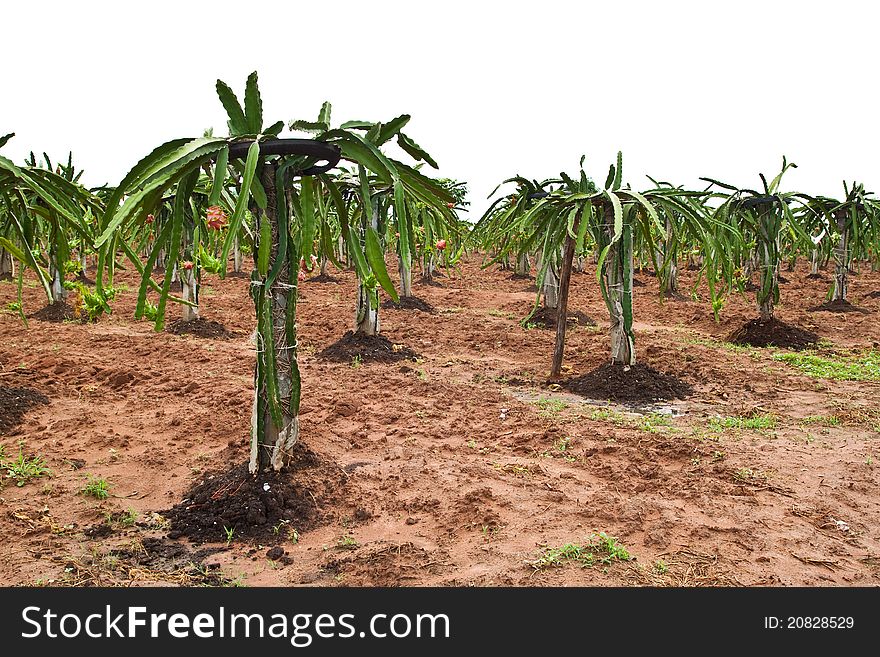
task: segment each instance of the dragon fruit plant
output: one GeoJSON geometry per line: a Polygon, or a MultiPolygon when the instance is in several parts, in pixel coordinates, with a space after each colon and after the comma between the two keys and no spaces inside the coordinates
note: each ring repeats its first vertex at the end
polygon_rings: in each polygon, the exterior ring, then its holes
{"type": "MultiPolygon", "coordinates": [[[[109,199],[100,226],[99,247],[115,241],[142,276],[135,315],[155,314],[159,329],[169,299],[192,307],[193,301],[172,298],[169,293],[176,264],[196,263],[196,257],[186,253],[186,226],[227,224],[220,254],[222,276],[248,214],[253,217],[254,266],[249,287],[256,315],[256,357],[251,432],[250,471],[279,470],[290,463],[300,432],[301,377],[297,361],[297,291],[303,266],[312,264],[322,204],[327,198],[339,217],[350,217],[339,185],[327,172],[339,157],[355,166],[361,181],[373,175],[391,190],[394,211],[404,212],[407,195],[434,204],[437,197],[429,180],[413,168],[387,157],[379,148],[394,136],[402,149],[418,162],[426,156],[417,144],[400,132],[408,117],[383,123],[351,122],[331,130],[329,102],[323,105],[316,122],[292,122],[291,129],[313,131],[315,140],[278,139],[285,125],[281,120],[265,128],[256,72],[247,79],[243,105],[225,82],[217,81],[217,92],[228,116],[229,137],[176,138],[157,147],[131,169],[109,199]],[[170,213],[161,226],[154,225],[155,236],[144,263],[124,235],[130,234],[132,225],[141,226],[172,195],[170,213]],[[211,172],[205,205],[194,202],[204,169],[211,172]],[[167,255],[162,282],[154,281],[152,276],[160,251],[167,255]],[[159,294],[155,310],[147,297],[151,289],[159,294]],[[224,219],[217,210],[216,206],[231,208],[224,219]]],[[[362,281],[377,281],[394,296],[375,229],[350,229],[346,220],[341,228],[362,281]]],[[[372,191],[363,187],[364,207],[372,209],[372,191]]]]}

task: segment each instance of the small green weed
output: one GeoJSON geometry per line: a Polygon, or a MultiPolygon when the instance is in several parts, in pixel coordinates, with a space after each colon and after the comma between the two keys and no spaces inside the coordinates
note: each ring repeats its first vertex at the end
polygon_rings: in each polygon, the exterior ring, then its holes
{"type": "Polygon", "coordinates": [[[584,568],[592,567],[598,564],[610,565],[613,561],[630,561],[632,557],[625,547],[619,544],[616,538],[608,536],[605,532],[601,532],[597,535],[593,535],[587,543],[581,544],[569,543],[559,547],[546,548],[538,559],[529,563],[536,570],[541,570],[552,567],[560,567],[567,563],[578,563],[584,568]]]}
{"type": "Polygon", "coordinates": [[[350,535],[345,534],[341,536],[337,543],[337,547],[344,549],[354,549],[359,545],[355,538],[350,535]]]}
{"type": "Polygon", "coordinates": [[[558,414],[562,412],[567,408],[567,404],[563,400],[542,397],[534,402],[540,411],[539,415],[543,417],[550,417],[558,414]]]}
{"type": "Polygon", "coordinates": [[[7,478],[15,480],[16,486],[21,487],[25,485],[28,481],[47,475],[51,475],[51,471],[47,468],[43,457],[36,455],[29,458],[25,457],[22,446],[20,444],[18,456],[14,459],[8,461],[5,456],[5,448],[0,445],[0,470],[5,470],[7,478]]]}
{"type": "Polygon", "coordinates": [[[88,480],[86,485],[81,489],[81,493],[87,496],[93,497],[99,500],[104,500],[108,498],[110,494],[110,484],[106,479],[99,477],[88,475],[88,480]]]}
{"type": "Polygon", "coordinates": [[[807,416],[800,420],[800,423],[804,425],[837,426],[841,426],[841,420],[835,415],[828,416],[820,415],[810,415],[812,416],[807,416]]]}

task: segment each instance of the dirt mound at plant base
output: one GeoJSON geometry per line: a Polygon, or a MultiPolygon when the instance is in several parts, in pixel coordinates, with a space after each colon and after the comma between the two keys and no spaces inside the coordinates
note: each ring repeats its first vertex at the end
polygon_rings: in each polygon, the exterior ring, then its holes
{"type": "Polygon", "coordinates": [[[855,305],[846,300],[835,300],[833,301],[828,301],[817,306],[812,307],[808,309],[811,312],[821,312],[846,313],[868,313],[872,311],[855,305]]]}
{"type": "Polygon", "coordinates": [[[734,331],[728,336],[727,341],[735,344],[762,347],[772,346],[797,350],[805,349],[815,345],[820,337],[813,332],[790,325],[775,318],[767,320],[758,318],[750,321],[734,331]]]}
{"type": "Polygon", "coordinates": [[[341,339],[324,349],[318,356],[323,359],[338,362],[351,362],[358,358],[361,362],[374,361],[389,363],[405,360],[415,360],[420,356],[404,345],[395,344],[382,335],[371,336],[347,331],[341,339]]]}
{"type": "Polygon", "coordinates": [[[588,398],[628,403],[640,403],[684,399],[694,391],[691,385],[670,374],[660,372],[641,362],[627,368],[620,364],[606,363],[588,373],[568,381],[563,384],[567,390],[588,398]]]}
{"type": "Polygon", "coordinates": [[[307,279],[307,282],[314,283],[338,283],[340,280],[327,274],[320,274],[307,279]]]}
{"type": "Polygon", "coordinates": [[[193,335],[199,337],[215,339],[230,339],[236,336],[236,334],[227,330],[225,326],[218,322],[201,318],[193,320],[185,321],[181,319],[175,320],[169,324],[168,329],[169,332],[176,335],[193,335]]]}
{"type": "MultiPolygon", "coordinates": [[[[557,321],[557,310],[542,307],[529,319],[529,323],[542,328],[555,328],[557,321]]],[[[589,326],[596,326],[596,321],[581,311],[573,311],[569,310],[566,315],[568,325],[589,326]]]]}
{"type": "Polygon", "coordinates": [[[405,310],[415,310],[433,314],[436,312],[435,308],[427,302],[417,297],[411,296],[409,297],[400,297],[400,302],[396,303],[391,299],[382,302],[381,307],[386,309],[405,310]]]}
{"type": "Polygon", "coordinates": [[[50,400],[44,395],[31,389],[15,387],[0,387],[0,435],[5,434],[20,424],[26,412],[34,406],[48,404],[50,400]]]}
{"type": "Polygon", "coordinates": [[[295,484],[290,472],[267,472],[254,477],[248,471],[247,464],[240,464],[227,471],[210,475],[189,491],[186,498],[171,509],[161,513],[171,522],[170,540],[184,536],[196,542],[216,543],[243,538],[251,539],[258,538],[263,542],[286,540],[291,529],[300,532],[313,526],[318,516],[316,502],[306,487],[295,484]],[[281,531],[288,526],[289,531],[281,531]]]}
{"type": "Polygon", "coordinates": [[[40,321],[57,322],[70,321],[76,319],[74,310],[70,305],[65,302],[58,302],[46,306],[29,316],[40,321]]]}

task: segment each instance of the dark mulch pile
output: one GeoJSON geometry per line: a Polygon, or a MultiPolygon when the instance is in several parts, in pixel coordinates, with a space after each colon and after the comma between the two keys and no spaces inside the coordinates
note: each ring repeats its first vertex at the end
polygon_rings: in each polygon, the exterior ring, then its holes
{"type": "Polygon", "coordinates": [[[833,301],[829,301],[814,307],[808,309],[809,312],[820,312],[845,313],[861,313],[866,314],[872,312],[868,309],[854,305],[846,300],[835,300],[833,301]]]}
{"type": "Polygon", "coordinates": [[[116,549],[111,553],[127,565],[167,574],[172,581],[178,581],[183,585],[221,586],[230,584],[230,580],[222,576],[219,563],[211,563],[206,560],[226,548],[220,547],[208,547],[192,551],[185,545],[165,538],[143,537],[136,548],[116,549]]]}
{"type": "MultiPolygon", "coordinates": [[[[533,315],[529,322],[540,328],[555,328],[557,320],[557,310],[542,307],[533,315]]],[[[566,315],[568,325],[587,326],[596,326],[596,321],[581,311],[576,311],[568,310],[566,315]]]]}
{"type": "Polygon", "coordinates": [[[820,337],[813,332],[790,325],[775,318],[764,320],[758,318],[749,321],[728,336],[727,341],[736,344],[760,347],[772,346],[797,350],[802,350],[814,346],[820,337]]]}
{"type": "Polygon", "coordinates": [[[618,364],[605,363],[592,371],[576,378],[567,381],[562,385],[570,391],[588,398],[608,400],[627,403],[640,403],[683,399],[693,393],[692,386],[672,375],[660,372],[645,364],[638,363],[628,368],[618,364]]]}
{"type": "Polygon", "coordinates": [[[70,321],[76,319],[73,308],[68,303],[61,301],[46,306],[28,317],[30,317],[41,321],[56,322],[70,321]]]}
{"type": "MultiPolygon", "coordinates": [[[[314,526],[318,518],[317,506],[314,497],[307,487],[294,482],[294,473],[289,471],[262,473],[255,477],[248,472],[247,464],[240,464],[227,471],[209,475],[187,493],[186,498],[172,508],[161,513],[171,522],[170,539],[185,537],[197,542],[219,543],[227,540],[227,529],[234,530],[232,541],[243,538],[258,539],[263,543],[273,543],[287,538],[285,533],[273,529],[284,521],[300,533],[314,526]]],[[[307,459],[317,459],[311,452],[305,452],[305,461],[296,462],[299,467],[314,466],[307,459]]]]}
{"type": "Polygon", "coordinates": [[[172,321],[169,325],[167,330],[171,333],[177,335],[192,335],[198,337],[213,339],[230,339],[236,337],[237,334],[228,330],[224,325],[218,322],[201,318],[198,318],[194,320],[186,321],[179,319],[172,321]]]}
{"type": "Polygon", "coordinates": [[[744,285],[743,290],[746,292],[755,292],[759,290],[759,286],[754,283],[750,281],[744,285]]]}
{"type": "Polygon", "coordinates": [[[510,280],[531,280],[533,277],[527,274],[523,274],[513,273],[507,278],[510,280]]]}
{"type": "Polygon", "coordinates": [[[780,274],[778,277],[778,282],[781,283],[785,284],[789,283],[789,279],[780,274]]]}
{"type": "Polygon", "coordinates": [[[41,393],[30,389],[17,387],[0,387],[0,434],[4,434],[18,426],[21,422],[26,412],[33,407],[50,403],[49,399],[41,393]]]}
{"type": "Polygon", "coordinates": [[[874,291],[872,292],[867,294],[864,298],[870,298],[872,299],[876,298],[880,298],[880,291],[874,291]]]}
{"type": "Polygon", "coordinates": [[[636,278],[633,278],[632,284],[634,288],[639,287],[645,287],[646,284],[642,281],[636,278]]]}
{"type": "Polygon", "coordinates": [[[691,298],[677,291],[668,291],[663,294],[663,298],[666,300],[679,301],[691,301],[691,298]]]}
{"type": "Polygon", "coordinates": [[[250,279],[252,275],[248,272],[243,271],[239,272],[229,271],[226,274],[226,278],[245,279],[250,279]]]}
{"type": "Polygon", "coordinates": [[[327,274],[319,274],[319,275],[308,278],[306,282],[319,283],[338,283],[340,280],[327,274]]]}
{"type": "Polygon", "coordinates": [[[383,335],[369,336],[348,331],[341,339],[324,349],[318,356],[322,359],[337,362],[350,362],[357,356],[362,362],[371,361],[387,363],[418,359],[419,355],[407,347],[400,345],[395,345],[383,335]]]}
{"type": "Polygon", "coordinates": [[[382,302],[381,307],[386,309],[407,310],[413,310],[420,311],[432,314],[436,312],[435,308],[429,303],[417,297],[412,296],[408,297],[400,297],[400,303],[395,303],[390,299],[382,302]]]}
{"type": "Polygon", "coordinates": [[[425,285],[435,287],[444,287],[442,283],[436,280],[437,274],[435,274],[433,278],[428,278],[423,276],[418,278],[417,283],[421,285],[425,285]]]}
{"type": "Polygon", "coordinates": [[[822,274],[818,273],[813,274],[812,272],[811,274],[807,275],[807,279],[820,280],[824,279],[823,278],[822,274]]]}
{"type": "Polygon", "coordinates": [[[0,275],[0,281],[11,281],[13,280],[13,276],[10,272],[6,272],[1,274],[0,275]]]}

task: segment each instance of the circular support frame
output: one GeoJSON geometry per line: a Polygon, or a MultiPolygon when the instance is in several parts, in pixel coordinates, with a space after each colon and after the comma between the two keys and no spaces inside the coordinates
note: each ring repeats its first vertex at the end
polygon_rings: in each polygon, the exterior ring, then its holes
{"type": "MultiPolygon", "coordinates": [[[[314,165],[296,173],[300,175],[317,175],[333,169],[338,163],[341,157],[341,152],[337,146],[316,140],[291,138],[289,139],[273,139],[260,142],[260,152],[262,156],[275,155],[283,156],[290,155],[297,155],[308,156],[326,163],[314,165]]],[[[232,143],[229,150],[229,159],[241,159],[245,158],[253,140],[232,143]]]]}

